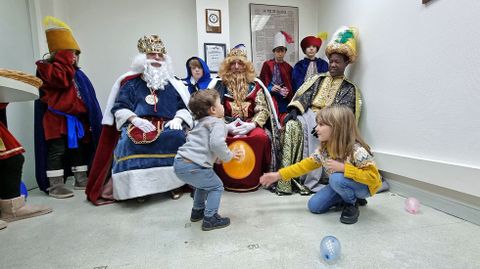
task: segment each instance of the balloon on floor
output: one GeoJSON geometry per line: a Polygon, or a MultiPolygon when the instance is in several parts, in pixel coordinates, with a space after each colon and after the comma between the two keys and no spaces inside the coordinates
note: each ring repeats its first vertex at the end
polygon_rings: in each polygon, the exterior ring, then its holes
{"type": "Polygon", "coordinates": [[[322,239],[320,246],[321,257],[326,261],[329,262],[333,262],[340,258],[341,252],[341,246],[339,241],[336,237],[332,236],[327,236],[322,239]]]}
{"type": "Polygon", "coordinates": [[[416,198],[410,197],[405,200],[405,210],[410,213],[412,214],[416,214],[419,212],[420,204],[420,203],[416,198]]]}

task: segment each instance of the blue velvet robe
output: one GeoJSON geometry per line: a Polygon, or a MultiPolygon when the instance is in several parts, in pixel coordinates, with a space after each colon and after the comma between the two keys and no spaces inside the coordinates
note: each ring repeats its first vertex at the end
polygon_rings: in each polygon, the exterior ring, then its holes
{"type": "MultiPolygon", "coordinates": [[[[138,169],[146,169],[154,167],[169,166],[173,166],[173,159],[179,147],[185,143],[186,139],[186,133],[182,130],[173,130],[169,128],[164,128],[159,137],[154,141],[148,144],[136,144],[128,137],[127,130],[129,121],[121,128],[121,135],[114,151],[114,160],[112,169],[114,173],[138,169]]],[[[146,103],[145,97],[151,93],[145,82],[140,76],[129,81],[121,87],[118,96],[112,109],[112,114],[121,109],[129,109],[141,118],[150,117],[161,118],[166,122],[174,118],[176,111],[187,108],[186,106],[175,88],[170,83],[166,85],[164,90],[156,90],[157,101],[155,113],[154,106],[146,103]]]]}
{"type": "MultiPolygon", "coordinates": [[[[292,73],[293,88],[294,94],[303,83],[304,82],[306,73],[311,60],[307,58],[304,58],[295,64],[292,73]]],[[[324,60],[319,58],[315,58],[318,73],[323,73],[328,72],[328,63],[324,60]]]]}

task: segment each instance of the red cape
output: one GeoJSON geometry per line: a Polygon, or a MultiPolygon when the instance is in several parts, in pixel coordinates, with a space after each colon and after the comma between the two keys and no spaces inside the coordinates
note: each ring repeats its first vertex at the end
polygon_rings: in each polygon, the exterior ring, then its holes
{"type": "MultiPolygon", "coordinates": [[[[111,178],[111,172],[113,157],[113,153],[118,141],[121,132],[117,130],[115,126],[107,125],[103,125],[98,145],[89,175],[87,187],[85,192],[89,201],[96,205],[102,205],[111,203],[115,201],[112,197],[111,193],[105,195],[104,190],[107,191],[105,186],[110,182],[111,178]]],[[[122,80],[121,85],[122,86],[128,81],[142,75],[140,74],[134,74],[136,75],[129,76],[122,80]]],[[[107,190],[111,192],[111,190],[107,190]]]]}

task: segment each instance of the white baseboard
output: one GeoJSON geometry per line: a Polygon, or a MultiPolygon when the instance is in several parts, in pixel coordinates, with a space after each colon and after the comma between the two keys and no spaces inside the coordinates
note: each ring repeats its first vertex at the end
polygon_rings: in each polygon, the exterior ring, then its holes
{"type": "Polygon", "coordinates": [[[405,197],[415,197],[423,204],[449,214],[465,220],[475,224],[480,225],[480,200],[478,197],[469,195],[429,184],[412,179],[390,173],[382,171],[382,174],[390,185],[389,191],[405,197]]]}
{"type": "Polygon", "coordinates": [[[388,152],[374,151],[375,159],[380,170],[384,171],[419,181],[470,195],[476,196],[480,202],[480,168],[460,164],[450,163],[411,156],[400,155],[392,152],[388,152]]]}

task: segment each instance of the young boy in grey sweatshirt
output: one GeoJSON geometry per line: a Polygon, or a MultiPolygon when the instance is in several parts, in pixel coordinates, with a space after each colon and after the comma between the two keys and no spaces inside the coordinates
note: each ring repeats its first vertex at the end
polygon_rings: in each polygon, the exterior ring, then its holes
{"type": "Polygon", "coordinates": [[[225,227],[230,224],[230,219],[226,217],[221,217],[218,213],[222,193],[224,189],[223,183],[213,170],[214,163],[218,161],[228,162],[233,158],[237,159],[241,158],[241,152],[237,151],[233,152],[229,150],[225,141],[228,131],[223,119],[224,115],[224,109],[216,90],[208,89],[209,90],[199,91],[193,94],[188,105],[195,119],[198,121],[195,127],[191,130],[187,136],[185,144],[179,148],[174,161],[174,170],[179,179],[195,187],[194,201],[190,220],[193,222],[199,221],[203,219],[202,230],[206,231],[225,227]]]}

